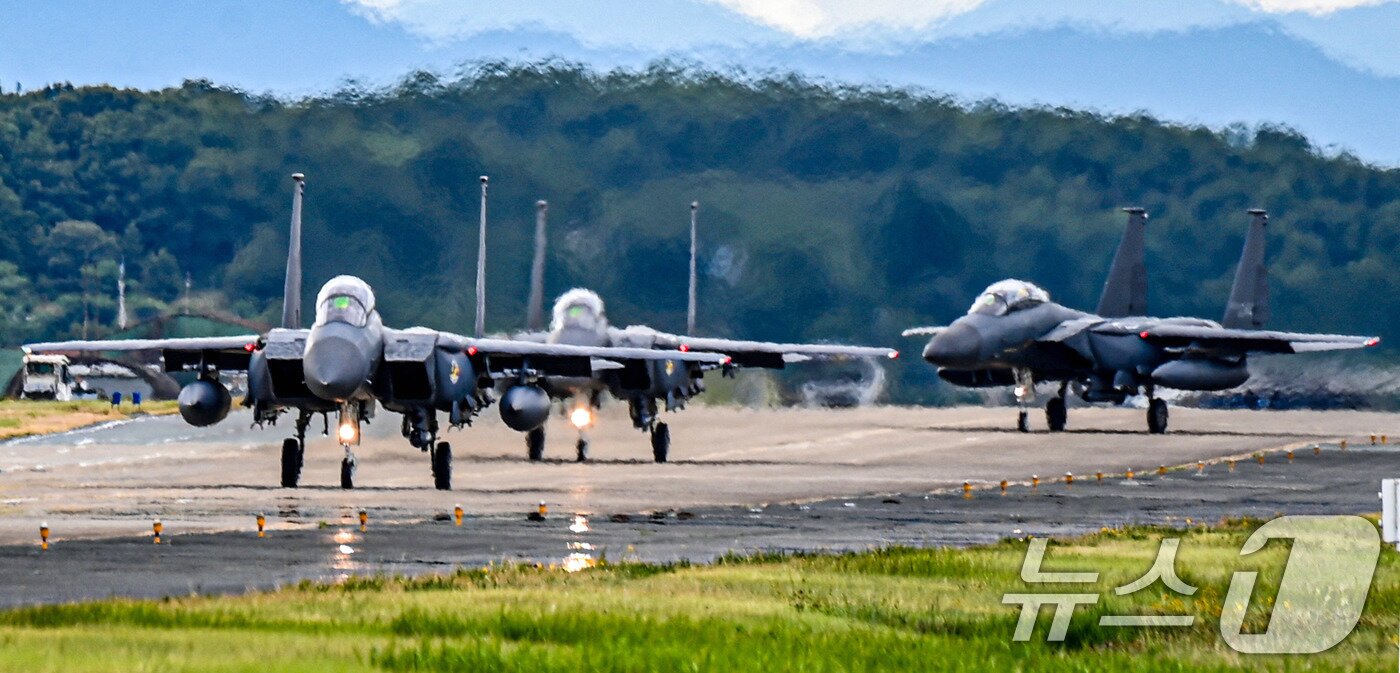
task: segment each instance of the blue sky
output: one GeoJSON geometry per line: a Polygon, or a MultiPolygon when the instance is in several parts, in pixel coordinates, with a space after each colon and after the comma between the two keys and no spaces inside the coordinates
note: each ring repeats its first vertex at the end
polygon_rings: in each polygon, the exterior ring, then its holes
{"type": "Polygon", "coordinates": [[[755,70],[794,70],[825,79],[928,88],[971,100],[994,97],[1018,104],[1056,104],[1115,112],[1144,110],[1175,121],[1223,126],[1232,122],[1289,124],[1312,135],[1321,146],[1353,151],[1370,160],[1400,166],[1400,136],[1388,121],[1400,99],[1400,2],[1389,0],[826,0],[631,0],[603,3],[568,0],[300,0],[293,2],[214,0],[56,0],[28,2],[0,0],[0,84],[6,91],[58,81],[156,88],[199,77],[256,91],[299,96],[333,89],[349,78],[383,85],[417,67],[450,73],[458,62],[486,58],[534,59],[556,55],[605,67],[641,65],[666,55],[721,68],[737,66],[755,70]],[[1150,87],[1134,80],[1137,72],[1152,78],[1150,87]]]}

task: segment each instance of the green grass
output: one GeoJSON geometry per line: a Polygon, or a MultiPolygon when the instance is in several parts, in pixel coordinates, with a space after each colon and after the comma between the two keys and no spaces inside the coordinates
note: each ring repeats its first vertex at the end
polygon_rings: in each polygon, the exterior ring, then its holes
{"type": "Polygon", "coordinates": [[[98,423],[129,418],[138,413],[157,415],[172,414],[178,412],[178,403],[172,400],[145,402],[139,410],[129,402],[114,408],[109,402],[100,400],[47,401],[37,400],[0,400],[0,440],[23,436],[61,432],[98,423]]]}
{"type": "Polygon", "coordinates": [[[1186,532],[1177,564],[1183,579],[1201,590],[1185,599],[1159,586],[1122,598],[1110,591],[1141,576],[1155,556],[1158,538],[1179,532],[1145,528],[1115,530],[1051,545],[1045,570],[1099,570],[1100,605],[1077,610],[1065,643],[1043,643],[1049,613],[1043,613],[1032,643],[1010,641],[1019,607],[1001,604],[1002,593],[1045,591],[1018,579],[1025,542],[1011,541],[969,550],[891,549],[840,555],[728,557],[711,566],[611,564],[576,573],[508,565],[417,579],[373,577],[237,597],[138,601],[116,600],[0,611],[0,670],[49,671],[129,670],[190,671],[376,670],[399,671],[815,671],[1194,671],[1393,670],[1400,608],[1400,573],[1392,553],[1384,554],[1361,624],[1344,643],[1320,655],[1287,658],[1235,654],[1219,639],[1216,617],[1232,571],[1259,568],[1262,580],[1247,625],[1258,632],[1267,627],[1267,598],[1276,586],[1287,547],[1268,547],[1245,566],[1236,561],[1240,543],[1259,522],[1224,522],[1186,532]],[[1100,628],[1102,614],[1197,614],[1197,624],[1187,628],[1100,628]]]}

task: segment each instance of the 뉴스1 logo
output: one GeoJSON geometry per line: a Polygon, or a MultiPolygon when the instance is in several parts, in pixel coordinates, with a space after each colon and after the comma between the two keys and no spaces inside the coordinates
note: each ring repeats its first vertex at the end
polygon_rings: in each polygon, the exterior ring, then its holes
{"type": "MultiPolygon", "coordinates": [[[[1254,592],[1258,572],[1238,571],[1232,575],[1219,620],[1221,637],[1232,649],[1245,654],[1309,654],[1325,651],[1345,639],[1359,622],[1379,556],[1379,536],[1374,524],[1358,516],[1286,516],[1270,521],[1252,533],[1240,549],[1241,558],[1259,551],[1272,539],[1291,539],[1292,544],[1265,633],[1243,633],[1244,619],[1254,592]]],[[[1046,640],[1051,643],[1064,641],[1075,606],[1098,604],[1099,593],[1006,593],[1002,602],[1022,606],[1012,640],[1020,642],[1030,640],[1041,606],[1054,606],[1046,640]]],[[[1113,590],[1118,596],[1130,595],[1159,582],[1175,593],[1191,597],[1198,589],[1182,581],[1175,570],[1180,538],[1162,539],[1155,561],[1141,578],[1113,590]]],[[[1091,584],[1098,581],[1098,572],[1044,572],[1040,570],[1048,540],[1032,539],[1022,566],[1021,577],[1026,583],[1091,584]]],[[[1196,621],[1194,615],[1103,615],[1098,624],[1104,627],[1188,627],[1196,621]]]]}

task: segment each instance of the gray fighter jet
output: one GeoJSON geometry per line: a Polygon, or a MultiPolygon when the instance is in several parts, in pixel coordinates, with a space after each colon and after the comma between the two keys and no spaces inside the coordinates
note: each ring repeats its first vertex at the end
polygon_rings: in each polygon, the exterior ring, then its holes
{"type": "MultiPolygon", "coordinates": [[[[553,399],[563,403],[578,434],[576,460],[587,460],[589,447],[587,430],[592,426],[605,393],[627,404],[634,427],[650,434],[654,462],[663,463],[669,459],[670,427],[658,419],[658,410],[673,411],[683,409],[690,398],[704,391],[704,371],[720,368],[726,376],[741,368],[783,369],[787,364],[811,360],[839,360],[853,358],[898,358],[898,351],[884,348],[839,345],[774,343],[677,335],[638,325],[619,328],[610,326],[601,297],[593,291],[576,287],[562,294],[554,303],[549,331],[542,331],[546,202],[537,203],[536,244],[527,314],[528,331],[513,335],[516,340],[561,345],[640,348],[674,352],[719,354],[725,358],[723,364],[658,360],[603,365],[587,376],[543,376],[540,387],[553,399]]],[[[690,274],[687,319],[687,335],[695,332],[696,308],[697,203],[691,203],[690,274]]],[[[527,455],[531,461],[542,460],[546,433],[543,425],[514,428],[526,433],[527,455]]]]}
{"type": "Polygon", "coordinates": [[[1128,207],[1129,223],[1112,264],[1096,313],[1089,314],[1054,303],[1043,289],[1022,280],[1002,280],[982,292],[966,314],[946,327],[922,327],[905,330],[904,336],[932,336],[922,354],[944,380],[963,387],[1013,386],[1019,404],[1018,430],[1029,431],[1027,406],[1033,401],[1036,383],[1058,383],[1058,393],[1045,404],[1047,424],[1052,432],[1064,430],[1067,422],[1066,395],[1072,385],[1084,401],[1120,404],[1140,391],[1148,396],[1147,423],[1150,433],[1165,433],[1168,423],[1167,403],[1155,395],[1158,388],[1214,392],[1240,386],[1248,380],[1247,356],[1252,353],[1297,353],[1364,348],[1379,344],[1379,337],[1294,333],[1263,330],[1269,311],[1264,237],[1268,218],[1264,210],[1249,210],[1252,220],[1222,322],[1193,318],[1146,318],[1147,279],[1144,255],[1147,214],[1141,209],[1128,207]]]}
{"type": "MultiPolygon", "coordinates": [[[[27,352],[160,351],[166,371],[196,372],[197,379],[183,388],[178,396],[180,414],[189,425],[208,426],[225,419],[231,408],[231,395],[220,379],[220,372],[247,371],[249,391],[242,404],[251,408],[255,425],[274,424],[282,414],[295,412],[295,436],[284,441],[281,453],[281,485],[297,487],[302,469],[307,429],[315,414],[322,414],[325,434],[330,432],[328,414],[337,413],[336,439],[344,448],[340,486],[352,489],[357,464],[352,448],[360,443],[360,425],[373,419],[377,404],[402,415],[401,432],[411,445],[429,454],[435,487],[451,489],[452,454],[449,442],[439,442],[438,412],[446,412],[449,426],[462,427],[492,401],[494,388],[504,390],[499,411],[510,427],[527,430],[543,424],[550,410],[547,394],[538,386],[547,377],[588,377],[598,368],[644,369],[651,363],[665,361],[667,368],[725,365],[725,355],[646,348],[605,348],[481,338],[481,272],[478,277],[477,337],[418,327],[396,330],[383,325],[370,286],[354,276],[337,276],[326,283],[317,295],[313,327],[301,328],[301,209],[305,178],[296,173],[282,327],[262,334],[209,338],[53,342],[25,345],[27,352]]],[[[484,237],[486,177],[482,179],[484,237]]]]}

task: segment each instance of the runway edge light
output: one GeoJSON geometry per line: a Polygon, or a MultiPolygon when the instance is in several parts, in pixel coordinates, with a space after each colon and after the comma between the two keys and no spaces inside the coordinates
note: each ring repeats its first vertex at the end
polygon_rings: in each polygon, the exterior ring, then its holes
{"type": "Polygon", "coordinates": [[[1400,479],[1382,479],[1381,489],[1378,494],[1382,502],[1382,512],[1381,521],[1382,537],[1385,542],[1395,544],[1398,552],[1400,549],[1400,525],[1397,521],[1397,512],[1400,506],[1400,479]]]}

